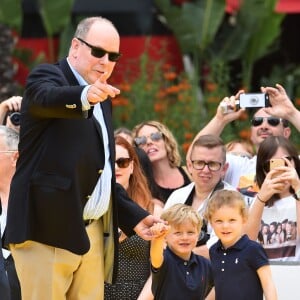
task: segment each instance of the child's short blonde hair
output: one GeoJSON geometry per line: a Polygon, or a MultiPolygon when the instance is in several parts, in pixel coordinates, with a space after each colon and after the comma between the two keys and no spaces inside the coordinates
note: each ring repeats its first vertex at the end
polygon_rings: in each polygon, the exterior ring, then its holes
{"type": "Polygon", "coordinates": [[[235,207],[239,209],[240,213],[243,218],[247,218],[248,216],[248,211],[243,196],[240,192],[232,190],[218,190],[220,191],[216,191],[210,199],[208,203],[204,217],[206,220],[210,221],[212,216],[215,211],[219,209],[223,206],[235,207]]]}
{"type": "Polygon", "coordinates": [[[198,232],[200,232],[202,225],[202,220],[197,211],[196,211],[190,206],[183,204],[174,204],[174,205],[163,211],[161,215],[161,219],[167,221],[169,225],[176,227],[187,221],[191,222],[195,227],[197,227],[198,232]]]}

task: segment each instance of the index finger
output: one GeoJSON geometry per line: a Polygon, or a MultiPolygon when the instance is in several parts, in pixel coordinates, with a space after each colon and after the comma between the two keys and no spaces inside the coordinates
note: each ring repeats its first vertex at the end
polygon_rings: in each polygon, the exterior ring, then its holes
{"type": "Polygon", "coordinates": [[[97,81],[100,81],[98,82],[102,83],[106,84],[108,77],[108,72],[103,72],[99,77],[97,81]]]}

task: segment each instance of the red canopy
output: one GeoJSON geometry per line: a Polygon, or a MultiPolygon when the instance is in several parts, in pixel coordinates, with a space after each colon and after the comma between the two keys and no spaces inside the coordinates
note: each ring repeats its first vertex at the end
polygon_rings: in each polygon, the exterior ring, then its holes
{"type": "MultiPolygon", "coordinates": [[[[278,0],[276,5],[275,7],[275,11],[279,13],[300,13],[300,0],[278,0]]],[[[231,14],[236,12],[239,8],[240,5],[243,0],[226,0],[226,12],[231,14]]]]}
{"type": "Polygon", "coordinates": [[[230,14],[235,13],[239,8],[242,0],[226,0],[226,6],[225,11],[230,14]]]}
{"type": "Polygon", "coordinates": [[[298,0],[278,0],[277,4],[275,8],[276,13],[277,12],[284,13],[300,13],[300,1],[298,0]]]}

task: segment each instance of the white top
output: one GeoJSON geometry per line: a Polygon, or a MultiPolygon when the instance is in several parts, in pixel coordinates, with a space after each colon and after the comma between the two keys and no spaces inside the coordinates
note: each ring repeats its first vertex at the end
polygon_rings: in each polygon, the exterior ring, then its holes
{"type": "Polygon", "coordinates": [[[227,182],[238,189],[242,193],[247,204],[249,207],[255,197],[256,193],[257,192],[253,192],[255,173],[256,175],[256,166],[257,156],[252,157],[251,159],[244,157],[239,156],[228,153],[226,156],[226,160],[229,164],[229,166],[224,179],[227,182]]]}
{"type": "Polygon", "coordinates": [[[270,261],[300,261],[300,240],[298,235],[297,237],[297,231],[296,222],[300,223],[300,216],[297,216],[296,209],[296,201],[294,197],[289,196],[276,201],[272,207],[265,207],[263,211],[262,220],[262,225],[259,236],[259,241],[265,249],[270,261]]]}
{"type": "Polygon", "coordinates": [[[224,180],[230,184],[235,187],[238,187],[240,179],[241,175],[242,176],[252,175],[256,173],[256,166],[257,156],[254,156],[250,159],[246,157],[243,157],[235,155],[228,153],[226,156],[226,160],[229,164],[228,170],[227,170],[225,175],[224,180]]]}
{"type": "MultiPolygon", "coordinates": [[[[94,219],[99,219],[108,209],[110,200],[111,190],[112,168],[110,161],[109,140],[106,126],[102,110],[100,103],[94,105],[93,115],[99,123],[101,128],[102,133],[104,150],[105,158],[104,168],[102,173],[97,182],[91,195],[84,208],[83,215],[83,220],[94,219]]],[[[70,68],[81,86],[86,86],[82,92],[81,97],[82,104],[83,110],[87,110],[92,108],[87,99],[87,93],[89,86],[82,76],[73,68],[67,59],[70,68]]]]}

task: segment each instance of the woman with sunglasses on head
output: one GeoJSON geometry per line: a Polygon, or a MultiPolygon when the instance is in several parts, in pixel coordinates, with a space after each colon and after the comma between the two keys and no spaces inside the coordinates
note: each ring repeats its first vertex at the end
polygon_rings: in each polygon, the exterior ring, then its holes
{"type": "Polygon", "coordinates": [[[190,178],[184,167],[181,166],[181,159],[178,148],[178,145],[173,135],[165,125],[157,121],[152,120],[144,122],[135,126],[133,130],[133,135],[136,146],[143,149],[151,160],[154,178],[159,188],[160,200],[165,203],[168,198],[173,191],[186,185],[191,182],[190,178]]]}
{"type": "Polygon", "coordinates": [[[276,227],[284,228],[283,224],[283,220],[287,220],[293,224],[297,224],[296,233],[292,239],[288,239],[285,231],[281,236],[285,238],[279,241],[275,239],[263,245],[270,260],[291,261],[300,261],[300,241],[299,237],[300,229],[300,162],[297,150],[293,144],[286,138],[279,136],[272,136],[265,139],[260,146],[257,154],[256,177],[257,184],[260,189],[256,196],[255,200],[252,204],[249,211],[249,219],[245,230],[251,239],[256,240],[262,229],[261,222],[274,227],[274,237],[276,234],[276,227]]]}
{"type": "MultiPolygon", "coordinates": [[[[106,300],[125,299],[137,299],[138,296],[150,274],[149,254],[150,248],[149,242],[144,240],[137,235],[127,237],[123,231],[119,230],[119,258],[118,275],[115,284],[111,284],[105,283],[104,295],[106,300]]],[[[127,192],[130,198],[147,211],[153,214],[156,207],[153,201],[150,190],[148,186],[146,177],[144,175],[140,165],[138,157],[134,148],[126,139],[120,136],[115,136],[116,151],[115,170],[116,182],[122,186],[127,192]]]]}

